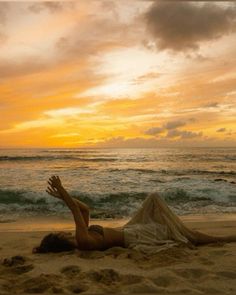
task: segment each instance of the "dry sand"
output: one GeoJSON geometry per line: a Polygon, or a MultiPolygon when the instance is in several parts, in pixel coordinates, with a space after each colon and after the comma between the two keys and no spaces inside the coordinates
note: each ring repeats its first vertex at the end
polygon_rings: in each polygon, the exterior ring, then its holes
{"type": "MultiPolygon", "coordinates": [[[[75,293],[95,294],[110,293],[146,294],[150,293],[163,294],[236,294],[236,243],[222,244],[213,244],[192,249],[181,247],[172,248],[156,254],[148,255],[132,250],[117,247],[104,251],[76,251],[53,254],[32,254],[31,249],[38,244],[42,237],[46,234],[46,230],[73,230],[73,222],[69,220],[43,218],[31,219],[27,218],[18,222],[0,222],[0,294],[41,293],[62,293],[66,294],[75,293]]],[[[192,228],[208,233],[218,235],[236,234],[236,214],[222,215],[188,216],[182,218],[186,224],[192,228]]],[[[113,226],[120,226],[126,221],[100,221],[95,223],[113,226]]]]}

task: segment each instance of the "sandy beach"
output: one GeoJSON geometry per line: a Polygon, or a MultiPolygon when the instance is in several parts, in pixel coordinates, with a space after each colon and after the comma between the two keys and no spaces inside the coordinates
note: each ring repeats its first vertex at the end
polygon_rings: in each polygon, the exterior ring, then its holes
{"type": "MultiPolygon", "coordinates": [[[[236,294],[236,243],[222,244],[212,244],[191,249],[182,246],[176,247],[154,254],[147,254],[128,249],[116,247],[105,251],[76,251],[54,254],[32,254],[32,248],[38,244],[43,236],[49,231],[65,230],[73,232],[73,222],[69,219],[47,218],[27,218],[16,222],[9,220],[1,221],[0,226],[1,237],[0,244],[0,294],[43,293],[62,293],[66,294],[73,293],[98,294],[107,293],[145,294],[149,293],[164,294],[236,294]]],[[[221,235],[236,234],[236,214],[208,215],[190,215],[182,217],[183,221],[190,227],[210,234],[221,235]]],[[[92,221],[103,225],[116,226],[122,225],[126,220],[92,221]]]]}

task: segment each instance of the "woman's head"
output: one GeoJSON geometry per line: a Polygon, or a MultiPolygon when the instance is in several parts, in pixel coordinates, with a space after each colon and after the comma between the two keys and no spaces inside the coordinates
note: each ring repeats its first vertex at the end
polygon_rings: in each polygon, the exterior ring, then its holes
{"type": "Polygon", "coordinates": [[[56,252],[70,251],[76,248],[76,244],[74,239],[71,233],[63,232],[60,232],[56,233],[51,233],[45,236],[38,247],[33,248],[33,253],[42,253],[53,252],[58,253],[56,252]]]}

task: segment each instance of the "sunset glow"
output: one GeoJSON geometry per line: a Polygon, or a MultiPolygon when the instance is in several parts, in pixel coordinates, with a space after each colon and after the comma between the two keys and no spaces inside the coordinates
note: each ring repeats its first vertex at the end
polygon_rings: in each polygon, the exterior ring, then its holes
{"type": "Polygon", "coordinates": [[[157,147],[188,146],[236,146],[236,29],[236,4],[232,2],[187,2],[103,0],[98,1],[26,2],[0,2],[0,108],[1,112],[0,137],[0,147],[157,147]]]}

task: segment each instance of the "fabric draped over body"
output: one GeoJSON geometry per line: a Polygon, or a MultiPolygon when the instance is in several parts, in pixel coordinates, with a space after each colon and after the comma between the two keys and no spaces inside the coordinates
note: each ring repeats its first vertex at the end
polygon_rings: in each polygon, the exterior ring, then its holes
{"type": "Polygon", "coordinates": [[[148,196],[143,203],[142,206],[131,219],[130,221],[123,226],[125,245],[127,248],[131,248],[146,252],[157,252],[180,244],[185,244],[189,243],[189,239],[191,236],[191,231],[187,228],[176,214],[170,210],[166,203],[156,192],[148,196]]]}

